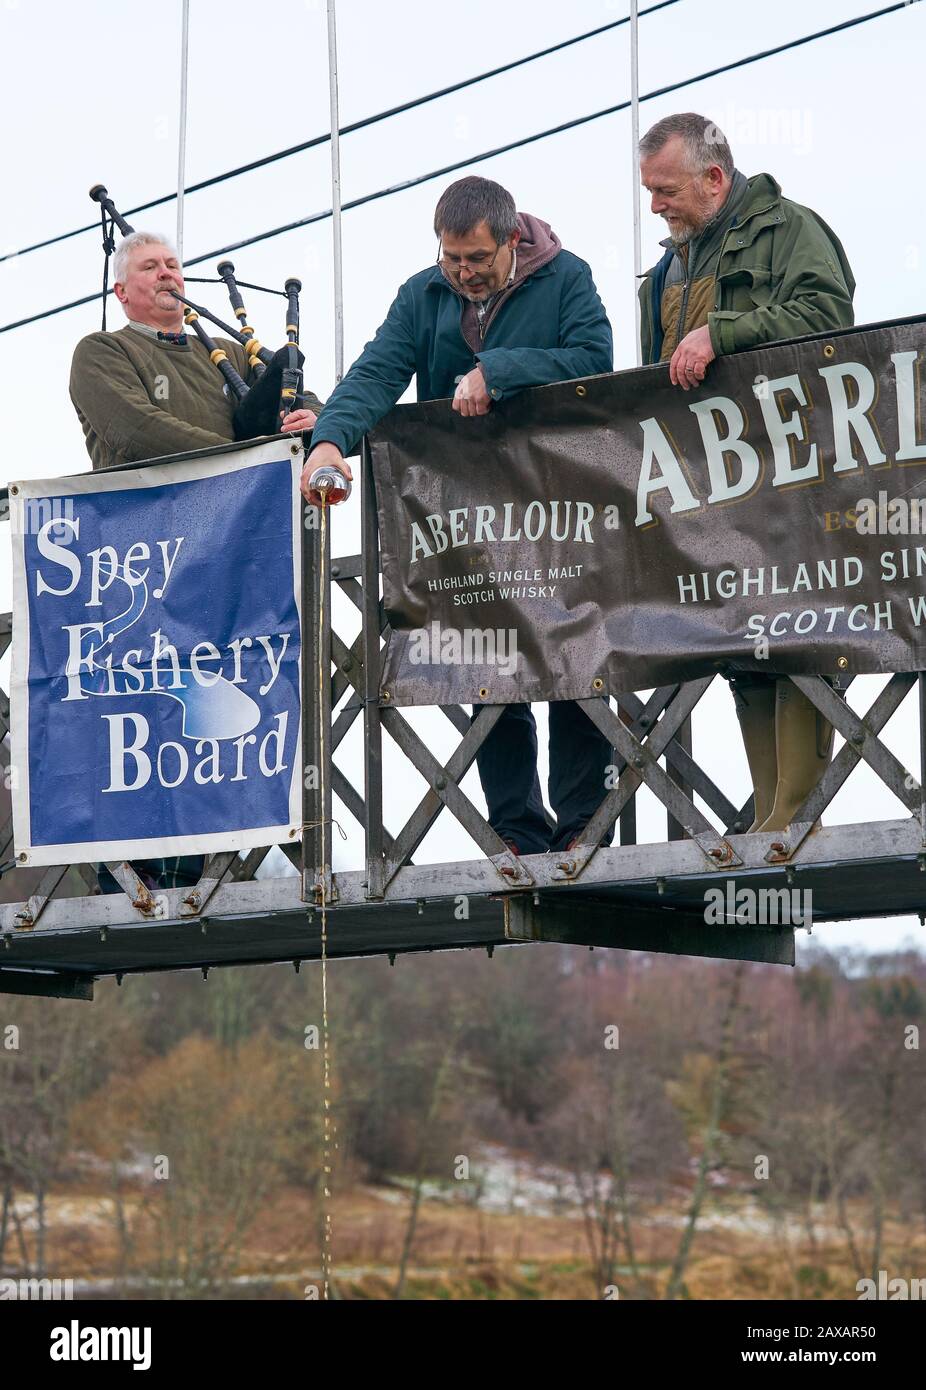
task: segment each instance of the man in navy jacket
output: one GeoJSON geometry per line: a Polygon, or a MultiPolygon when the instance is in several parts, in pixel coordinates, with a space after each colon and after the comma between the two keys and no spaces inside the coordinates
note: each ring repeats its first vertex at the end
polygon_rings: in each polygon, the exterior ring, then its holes
{"type": "MultiPolygon", "coordinates": [[[[312,449],[303,474],[302,491],[311,503],[321,500],[308,489],[309,476],[324,463],[352,477],[345,457],[395,404],[415,374],[419,401],[452,397],[452,408],[466,418],[486,414],[494,403],[524,388],[612,371],[612,331],[587,264],[564,248],[547,223],[517,211],[511,195],[497,183],[473,175],[450,185],[436,205],[434,228],[441,244],[437,263],[405,281],[376,335],[332,393],[314,428],[312,449]]],[[[552,833],[544,810],[536,770],[536,727],[528,705],[509,706],[478,754],[478,765],[493,828],[520,853],[566,848],[604,796],[610,746],[575,703],[560,701],[550,707],[550,799],[558,821],[552,833]]]]}

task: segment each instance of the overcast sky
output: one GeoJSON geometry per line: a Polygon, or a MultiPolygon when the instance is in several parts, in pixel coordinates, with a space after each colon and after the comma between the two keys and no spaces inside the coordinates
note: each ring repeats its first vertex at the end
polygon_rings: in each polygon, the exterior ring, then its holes
{"type": "MultiPolygon", "coordinates": [[[[924,311],[924,270],[921,87],[926,45],[926,4],[918,3],[853,29],[642,104],[641,130],[674,110],[698,110],[718,121],[744,174],[769,171],[790,197],[819,211],[842,239],[858,281],[856,319],[867,323],[924,311]]],[[[154,5],[115,0],[0,0],[6,118],[0,135],[5,196],[0,248],[6,253],[94,220],[87,188],[102,180],[121,210],[176,189],[181,0],[154,5]]],[[[624,100],[629,96],[629,40],[626,26],[344,139],[340,148],[344,200],[459,162],[510,187],[520,208],[548,220],[566,246],[589,261],[613,324],[617,369],[635,363],[630,114],[623,111],[493,159],[478,159],[483,151],[624,100]]],[[[191,0],[188,184],[324,132],[329,125],[325,0],[191,0]]],[[[341,0],[338,10],[341,125],[626,15],[628,0],[535,0],[528,8],[474,0],[455,7],[415,0],[341,0]]],[[[86,472],[89,464],[67,390],[70,357],[79,338],[101,326],[99,302],[0,336],[5,480],[86,472]]],[[[875,0],[779,0],[773,7],[730,0],[682,0],[640,24],[641,94],[875,9],[875,0]]],[[[344,214],[346,360],[348,365],[381,321],[399,283],[434,259],[433,206],[453,173],[344,214]]],[[[187,259],[331,206],[328,150],[325,146],[186,198],[184,250],[187,259]]],[[[308,383],[324,398],[334,381],[330,219],[233,253],[240,278],[280,286],[290,273],[303,279],[302,338],[308,383]]],[[[0,264],[0,325],[99,289],[102,267],[99,232],[0,264]]],[[[740,740],[727,738],[734,711],[725,683],[718,682],[695,717],[695,750],[734,801],[750,789],[740,740]]],[[[856,772],[825,818],[831,823],[902,815],[902,809],[872,774],[856,772]]],[[[914,918],[821,930],[817,939],[878,946],[925,936],[914,918]]],[[[283,342],[283,300],[247,293],[249,315],[265,342],[283,342]]],[[[444,815],[426,845],[427,859],[470,857],[471,847],[444,815]]],[[[915,711],[909,700],[887,730],[890,746],[914,768],[915,711]]],[[[665,228],[643,202],[643,266],[654,263],[665,228]]],[[[130,219],[137,225],[174,236],[174,203],[130,219]]],[[[353,505],[337,516],[335,551],[358,549],[353,505]]],[[[404,774],[392,829],[421,793],[412,774],[404,774]]],[[[663,838],[664,823],[640,795],[642,837],[663,838]]],[[[344,812],[350,842],[339,850],[343,867],[358,862],[357,827],[344,812]]],[[[10,608],[8,550],[0,550],[0,610],[10,608]]],[[[878,685],[869,677],[854,685],[852,704],[867,707],[878,685]]],[[[205,289],[202,298],[224,317],[224,291],[205,289]]],[[[121,308],[110,298],[110,328],[123,323],[121,308]]],[[[214,260],[190,273],[213,274],[214,260]]]]}

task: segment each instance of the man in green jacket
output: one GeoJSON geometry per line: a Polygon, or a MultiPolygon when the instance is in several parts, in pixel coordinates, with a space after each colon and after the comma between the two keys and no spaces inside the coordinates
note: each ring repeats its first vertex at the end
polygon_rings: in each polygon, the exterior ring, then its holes
{"type": "MultiPolygon", "coordinates": [[[[612,331],[587,264],[564,248],[547,223],[517,210],[509,192],[493,181],[471,175],[449,186],[437,204],[433,228],[441,243],[437,262],[403,284],[381,327],[334,391],[318,418],[302,482],[303,493],[312,504],[321,500],[307,487],[311,474],[323,463],[351,476],[345,457],[395,404],[415,374],[418,400],[452,398],[447,405],[465,417],[483,416],[498,402],[524,388],[612,371],[612,331]]],[[[608,742],[574,701],[550,705],[550,801],[558,820],[552,831],[544,809],[536,769],[536,727],[528,704],[509,705],[478,753],[477,762],[493,829],[519,853],[566,848],[602,801],[611,751],[608,742]]]]}
{"type": "MultiPolygon", "coordinates": [[[[94,469],[226,444],[234,439],[233,420],[234,406],[220,373],[197,338],[183,333],[184,309],[168,290],[185,291],[182,270],[175,249],[158,235],[137,230],[121,241],[114,260],[115,292],[130,322],[117,332],[96,332],[80,340],[72,360],[70,394],[82,426],[94,469]]],[[[202,855],[138,861],[133,867],[147,887],[155,890],[194,885],[202,875],[202,855]]],[[[248,357],[239,343],[220,338],[219,344],[243,378],[249,372],[248,357]]],[[[281,422],[281,430],[309,430],[317,413],[308,407],[291,413],[281,422]]],[[[104,894],[122,891],[113,876],[101,866],[98,877],[104,894]]],[[[312,395],[307,403],[321,409],[321,403],[312,395]]]]}
{"type": "MultiPolygon", "coordinates": [[[[735,167],[728,142],[714,124],[698,114],[686,113],[663,118],[640,141],[641,177],[654,213],[665,217],[669,230],[663,258],[644,276],[640,288],[642,362],[668,362],[671,382],[685,390],[699,387],[715,357],[786,339],[852,326],[855,281],[839,238],[814,211],[784,198],[776,181],[765,172],[746,179],[735,167]]],[[[754,830],[783,830],[824,771],[832,750],[832,729],[789,680],[748,672],[731,678],[755,793],[754,830]]]]}

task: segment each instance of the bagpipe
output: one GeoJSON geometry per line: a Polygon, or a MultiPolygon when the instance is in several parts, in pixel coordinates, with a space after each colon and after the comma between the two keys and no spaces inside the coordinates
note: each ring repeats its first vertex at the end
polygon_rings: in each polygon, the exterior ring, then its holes
{"type": "MultiPolygon", "coordinates": [[[[286,345],[275,352],[263,346],[248,323],[246,312],[232,262],[224,259],[217,267],[219,278],[226,286],[238,327],[233,327],[202,306],[173,290],[167,291],[185,307],[184,321],[192,329],[227,383],[229,392],[236,401],[233,419],[234,437],[241,440],[279,433],[282,417],[303,406],[303,355],[299,349],[299,294],[302,287],[299,279],[291,277],[285,281],[284,293],[287,300],[286,345]],[[208,333],[201,322],[204,317],[243,346],[248,356],[254,379],[250,387],[238,372],[226,353],[208,333]]],[[[114,252],[113,228],[117,226],[124,237],[136,230],[117,210],[104,185],[98,183],[90,189],[89,196],[100,205],[103,227],[103,247],[106,258],[104,270],[104,329],[109,257],[114,252]]],[[[244,285],[263,291],[265,287],[244,285]]]]}

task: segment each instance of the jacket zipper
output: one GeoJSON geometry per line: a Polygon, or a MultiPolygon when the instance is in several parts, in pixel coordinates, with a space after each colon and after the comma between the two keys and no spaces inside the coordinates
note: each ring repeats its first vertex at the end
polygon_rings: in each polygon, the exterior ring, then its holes
{"type": "MultiPolygon", "coordinates": [[[[682,341],[684,325],[687,312],[687,306],[689,297],[690,287],[693,280],[693,274],[692,263],[693,259],[690,255],[686,267],[686,279],[683,291],[679,318],[677,326],[677,344],[682,341]]],[[[691,245],[689,242],[689,247],[691,250],[691,245]]]]}
{"type": "MultiPolygon", "coordinates": [[[[690,288],[694,278],[692,267],[693,258],[690,257],[686,271],[686,279],[683,291],[680,314],[677,327],[677,342],[681,343],[687,310],[690,288]]],[[[727,241],[733,230],[737,229],[737,221],[733,222],[724,235],[718,255],[718,269],[726,247],[727,241]]],[[[715,309],[717,300],[716,276],[715,278],[715,309]]]]}

